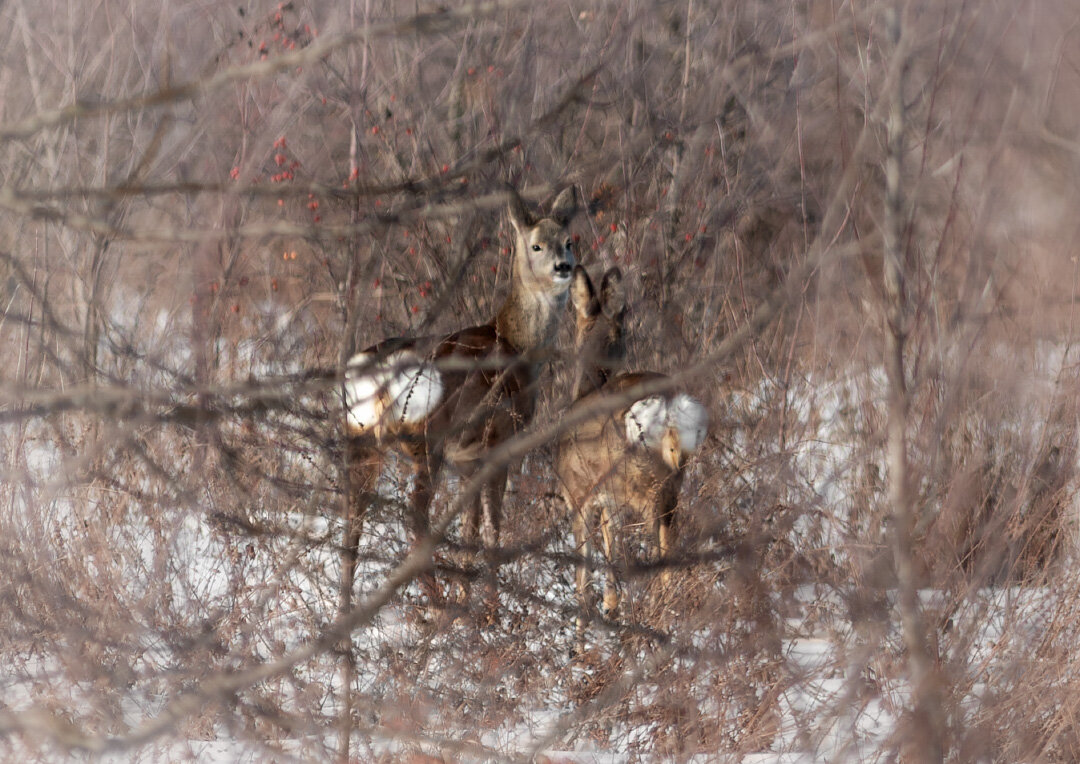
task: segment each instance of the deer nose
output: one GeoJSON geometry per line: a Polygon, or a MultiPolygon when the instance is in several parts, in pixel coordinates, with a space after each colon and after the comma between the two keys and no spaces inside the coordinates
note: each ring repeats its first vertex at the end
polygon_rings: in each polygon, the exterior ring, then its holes
{"type": "Polygon", "coordinates": [[[557,263],[554,267],[554,271],[557,276],[562,277],[569,278],[572,270],[572,265],[568,262],[564,261],[557,263]]]}

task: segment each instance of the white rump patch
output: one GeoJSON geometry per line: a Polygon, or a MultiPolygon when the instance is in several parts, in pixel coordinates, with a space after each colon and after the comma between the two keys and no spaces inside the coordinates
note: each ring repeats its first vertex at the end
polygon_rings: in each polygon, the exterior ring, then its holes
{"type": "Polygon", "coordinates": [[[660,444],[667,426],[667,401],[661,396],[652,396],[636,402],[630,407],[625,416],[626,432],[628,440],[632,443],[640,443],[649,448],[658,448],[660,444]]]}
{"type": "Polygon", "coordinates": [[[421,360],[410,350],[400,350],[374,363],[372,353],[360,353],[350,359],[346,370],[345,393],[348,426],[354,429],[364,429],[380,424],[419,422],[435,408],[444,395],[444,386],[439,372],[432,363],[421,360]]]}
{"type": "Polygon", "coordinates": [[[668,411],[669,422],[678,432],[683,453],[688,454],[698,449],[704,442],[708,429],[708,415],[706,409],[699,401],[684,393],[680,393],[669,402],[668,411]]]}
{"type": "Polygon", "coordinates": [[[708,415],[704,406],[689,395],[681,393],[670,399],[660,396],[651,396],[636,402],[628,410],[624,417],[627,439],[632,443],[641,444],[650,449],[660,449],[664,434],[672,428],[677,432],[682,453],[688,455],[700,447],[706,437],[708,426],[708,415]]]}

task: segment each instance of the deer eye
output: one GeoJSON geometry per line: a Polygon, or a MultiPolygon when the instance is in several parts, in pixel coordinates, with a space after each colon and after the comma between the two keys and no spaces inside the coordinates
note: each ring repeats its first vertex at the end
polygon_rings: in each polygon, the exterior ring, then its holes
{"type": "Polygon", "coordinates": [[[565,244],[565,249],[568,250],[572,250],[572,240],[568,239],[565,244]]]}
{"type": "Polygon", "coordinates": [[[538,252],[542,250],[542,246],[535,244],[533,245],[532,246],[532,250],[536,252],[538,252]]]}

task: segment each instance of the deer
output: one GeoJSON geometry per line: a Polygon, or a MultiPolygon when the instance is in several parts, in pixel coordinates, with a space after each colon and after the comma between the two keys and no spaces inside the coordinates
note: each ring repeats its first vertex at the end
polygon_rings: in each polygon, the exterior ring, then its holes
{"type": "MultiPolygon", "coordinates": [[[[407,511],[416,543],[431,536],[430,507],[440,474],[446,464],[456,467],[465,482],[480,468],[483,455],[530,424],[535,410],[538,378],[566,307],[575,259],[569,225],[580,205],[575,187],[569,186],[557,196],[547,217],[535,217],[514,189],[510,189],[509,216],[513,231],[509,293],[491,320],[441,337],[398,337],[382,341],[352,356],[346,365],[343,387],[349,490],[341,555],[342,569],[340,608],[346,613],[350,607],[360,538],[367,509],[376,499],[383,458],[392,448],[404,456],[412,471],[413,483],[407,511]]],[[[509,467],[504,467],[482,485],[461,519],[465,549],[475,549],[478,536],[486,548],[497,547],[509,467]]],[[[433,604],[440,599],[432,574],[420,580],[433,604]]]]}
{"type": "Polygon", "coordinates": [[[661,566],[661,583],[671,584],[670,553],[675,542],[678,499],[688,460],[703,443],[708,431],[708,414],[703,404],[684,392],[644,395],[613,412],[586,413],[607,395],[634,395],[635,388],[666,376],[652,371],[620,371],[626,360],[625,320],[626,300],[621,271],[616,266],[605,273],[598,293],[584,268],[579,265],[574,270],[571,296],[575,317],[575,347],[578,360],[574,396],[568,415],[584,410],[584,420],[560,433],[556,446],[555,471],[561,491],[571,516],[578,559],[575,579],[580,608],[577,624],[578,644],[582,646],[591,604],[588,594],[592,540],[599,524],[607,573],[602,603],[605,617],[617,618],[619,596],[614,573],[620,525],[634,519],[644,520],[655,548],[651,554],[661,566]]]}

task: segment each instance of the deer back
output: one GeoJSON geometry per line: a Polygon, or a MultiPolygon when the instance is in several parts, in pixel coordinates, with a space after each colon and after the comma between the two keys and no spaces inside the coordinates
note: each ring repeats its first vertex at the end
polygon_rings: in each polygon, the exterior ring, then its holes
{"type": "Polygon", "coordinates": [[[531,420],[535,406],[535,386],[543,350],[553,339],[569,288],[574,259],[567,228],[577,206],[576,193],[571,187],[558,196],[550,217],[535,219],[515,193],[511,195],[510,216],[516,239],[512,263],[510,293],[493,320],[440,338],[399,338],[380,343],[354,356],[347,365],[345,390],[348,428],[351,436],[371,435],[380,440],[392,436],[403,442],[422,440],[427,448],[436,443],[455,462],[476,458],[482,451],[512,435],[531,420]]]}
{"type": "MultiPolygon", "coordinates": [[[[647,394],[614,411],[600,412],[562,434],[558,447],[557,472],[571,501],[579,507],[591,498],[603,498],[616,504],[646,510],[659,498],[672,504],[681,484],[685,460],[702,444],[707,430],[708,415],[701,404],[686,393],[647,394]]],[[[620,271],[612,269],[605,274],[600,291],[595,290],[585,270],[579,266],[575,273],[572,291],[575,309],[578,358],[578,397],[569,410],[575,412],[594,407],[606,396],[629,393],[646,382],[666,377],[654,372],[615,373],[625,358],[625,298],[620,271]]]]}

